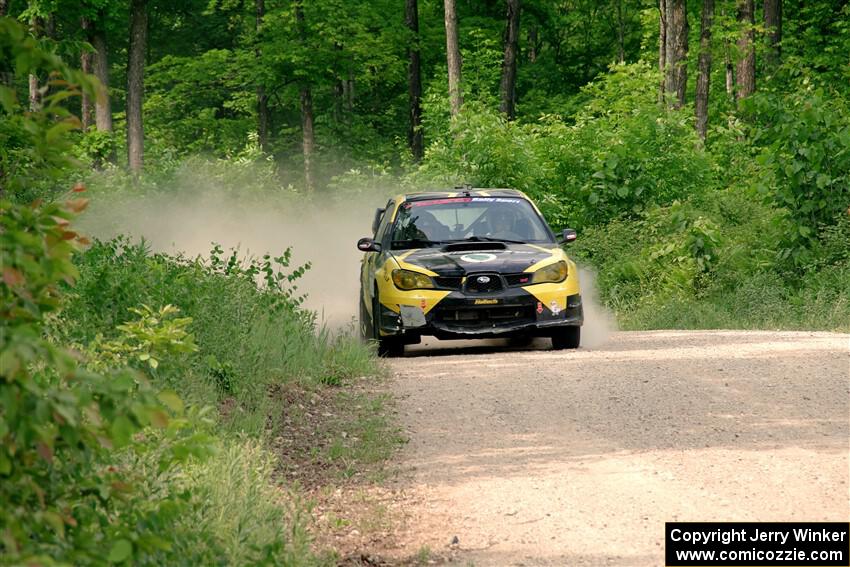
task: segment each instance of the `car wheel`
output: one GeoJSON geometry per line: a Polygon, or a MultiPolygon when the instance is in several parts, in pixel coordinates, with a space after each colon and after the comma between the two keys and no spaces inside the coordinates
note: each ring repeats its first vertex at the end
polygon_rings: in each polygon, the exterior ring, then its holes
{"type": "Polygon", "coordinates": [[[361,288],[359,304],[360,309],[359,312],[359,326],[358,324],[359,337],[364,341],[368,341],[372,336],[372,326],[368,311],[365,304],[363,292],[361,288]]]}
{"type": "Polygon", "coordinates": [[[552,337],[552,342],[553,348],[557,350],[570,349],[574,349],[578,348],[580,344],[581,328],[578,326],[571,326],[558,329],[552,337]]]}
{"type": "Polygon", "coordinates": [[[377,343],[377,353],[379,357],[397,357],[404,355],[404,344],[398,337],[382,337],[380,334],[380,325],[379,321],[380,305],[377,289],[373,298],[372,321],[372,325],[373,337],[377,343]]]}

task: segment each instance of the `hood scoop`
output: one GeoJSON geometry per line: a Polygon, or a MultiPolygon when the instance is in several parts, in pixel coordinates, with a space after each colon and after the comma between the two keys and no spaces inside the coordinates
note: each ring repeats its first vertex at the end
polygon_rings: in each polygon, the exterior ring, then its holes
{"type": "Polygon", "coordinates": [[[491,250],[506,250],[507,248],[506,244],[501,242],[460,242],[448,244],[443,247],[443,251],[448,252],[482,251],[491,250]]]}

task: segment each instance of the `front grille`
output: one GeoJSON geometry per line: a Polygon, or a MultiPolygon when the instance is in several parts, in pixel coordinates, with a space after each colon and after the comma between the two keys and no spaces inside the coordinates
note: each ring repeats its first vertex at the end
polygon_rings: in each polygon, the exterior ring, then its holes
{"type": "Polygon", "coordinates": [[[501,291],[504,286],[500,275],[493,273],[479,273],[467,275],[466,283],[466,293],[491,293],[501,291]]]}
{"type": "Polygon", "coordinates": [[[494,328],[532,322],[536,320],[534,305],[499,305],[482,307],[465,306],[437,307],[434,311],[435,320],[449,328],[477,329],[494,328]]]}

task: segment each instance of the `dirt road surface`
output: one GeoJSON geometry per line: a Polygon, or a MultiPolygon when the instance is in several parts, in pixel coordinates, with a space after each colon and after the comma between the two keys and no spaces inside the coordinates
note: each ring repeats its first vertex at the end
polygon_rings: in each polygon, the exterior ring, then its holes
{"type": "Polygon", "coordinates": [[[520,351],[503,346],[451,349],[452,342],[436,342],[411,349],[407,357],[391,361],[400,417],[410,439],[401,456],[407,520],[401,544],[408,556],[428,549],[434,556],[451,557],[466,565],[663,565],[664,521],[848,521],[850,506],[850,335],[819,333],[706,331],[615,333],[604,345],[572,351],[550,351],[545,343],[520,351]]]}

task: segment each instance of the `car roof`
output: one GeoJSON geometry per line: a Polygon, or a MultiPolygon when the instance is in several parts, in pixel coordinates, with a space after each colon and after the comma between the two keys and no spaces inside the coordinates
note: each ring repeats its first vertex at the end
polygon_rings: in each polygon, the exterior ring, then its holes
{"type": "Polygon", "coordinates": [[[441,198],[464,197],[468,196],[477,197],[508,197],[528,199],[524,193],[515,189],[503,188],[481,188],[459,187],[449,191],[437,191],[417,192],[406,194],[396,196],[394,200],[398,203],[409,201],[414,201],[441,198]]]}

